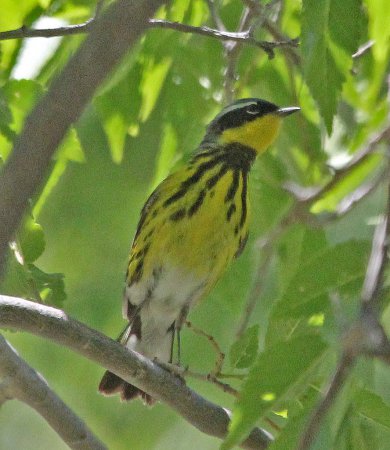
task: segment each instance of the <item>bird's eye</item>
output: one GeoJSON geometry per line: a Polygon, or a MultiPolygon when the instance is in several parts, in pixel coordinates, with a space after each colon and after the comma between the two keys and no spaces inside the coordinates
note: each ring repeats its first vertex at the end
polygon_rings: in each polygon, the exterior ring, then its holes
{"type": "Polygon", "coordinates": [[[250,104],[246,109],[246,113],[252,115],[258,114],[259,113],[259,109],[257,105],[258,104],[250,104]]]}

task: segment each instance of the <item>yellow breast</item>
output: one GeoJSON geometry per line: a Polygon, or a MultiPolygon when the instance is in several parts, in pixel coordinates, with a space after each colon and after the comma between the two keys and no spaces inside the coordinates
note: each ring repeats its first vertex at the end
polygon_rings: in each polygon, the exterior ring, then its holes
{"type": "Polygon", "coordinates": [[[207,280],[206,292],[212,287],[245,242],[248,228],[247,180],[241,172],[229,168],[214,184],[210,181],[220,173],[222,165],[220,164],[207,171],[204,177],[196,182],[179,198],[174,196],[180,191],[183,181],[188,179],[197,169],[185,168],[172,175],[160,185],[156,194],[156,200],[147,212],[147,217],[133,245],[127,282],[137,281],[142,277],[151,277],[153,272],[166,265],[182,268],[186,272],[207,280]]]}

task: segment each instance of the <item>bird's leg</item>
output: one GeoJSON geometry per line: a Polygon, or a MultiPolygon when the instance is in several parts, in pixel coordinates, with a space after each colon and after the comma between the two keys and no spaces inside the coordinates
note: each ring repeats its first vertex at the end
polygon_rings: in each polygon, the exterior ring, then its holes
{"type": "Polygon", "coordinates": [[[185,305],[180,312],[178,319],[175,322],[175,328],[177,339],[177,365],[180,366],[181,358],[181,347],[180,332],[182,327],[186,320],[189,310],[189,306],[185,305]]]}

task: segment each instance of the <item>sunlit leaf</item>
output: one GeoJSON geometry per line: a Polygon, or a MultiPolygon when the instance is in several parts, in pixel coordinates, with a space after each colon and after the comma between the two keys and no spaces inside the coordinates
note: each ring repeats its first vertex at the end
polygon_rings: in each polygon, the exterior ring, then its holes
{"type": "Polygon", "coordinates": [[[380,167],[383,160],[381,154],[373,154],[363,163],[350,170],[343,179],[339,182],[312,206],[311,211],[314,213],[320,213],[325,211],[329,212],[334,211],[344,197],[356,189],[371,175],[380,167]]]}
{"type": "Polygon", "coordinates": [[[388,25],[389,16],[388,13],[388,4],[387,0],[365,0],[365,5],[367,9],[369,17],[369,31],[370,37],[375,43],[373,50],[375,58],[379,61],[383,61],[387,58],[390,47],[390,29],[388,25]]]}
{"type": "Polygon", "coordinates": [[[69,161],[77,162],[81,163],[85,162],[85,156],[79,139],[75,128],[71,127],[66,136],[62,142],[56,153],[55,158],[58,159],[65,159],[69,161]]]}
{"type": "Polygon", "coordinates": [[[309,336],[299,336],[287,342],[280,343],[268,349],[264,353],[260,354],[251,369],[248,377],[244,384],[239,398],[233,410],[233,416],[228,436],[221,448],[225,450],[231,448],[243,438],[250,430],[258,419],[273,409],[282,396],[294,385],[305,372],[309,370],[322,354],[326,347],[319,337],[313,335],[309,336]]]}
{"type": "Polygon", "coordinates": [[[42,191],[33,208],[33,213],[35,217],[38,217],[45,203],[55,187],[64,173],[67,166],[67,159],[60,159],[56,161],[48,179],[47,180],[42,191]]]}
{"type": "Polygon", "coordinates": [[[35,261],[43,252],[45,248],[45,242],[44,233],[41,225],[34,220],[31,216],[28,216],[24,222],[21,230],[18,235],[23,259],[27,263],[31,263],[35,261]]]}
{"type": "Polygon", "coordinates": [[[142,96],[142,102],[140,110],[140,118],[143,122],[147,120],[155,105],[172,62],[171,58],[167,58],[159,62],[155,63],[149,61],[144,69],[143,77],[141,81],[140,89],[142,96]]]}
{"type": "Polygon", "coordinates": [[[327,38],[329,31],[329,16],[331,0],[303,0],[302,35],[302,50],[305,79],[313,96],[317,103],[329,134],[332,129],[333,118],[336,113],[338,101],[341,91],[341,87],[345,77],[336,64],[333,56],[329,48],[329,43],[327,38]]]}
{"type": "Polygon", "coordinates": [[[174,129],[170,123],[166,123],[164,127],[163,132],[161,143],[160,150],[157,162],[154,180],[152,184],[153,189],[160,182],[168,175],[169,171],[172,167],[174,157],[176,153],[177,145],[177,135],[174,129]]]}

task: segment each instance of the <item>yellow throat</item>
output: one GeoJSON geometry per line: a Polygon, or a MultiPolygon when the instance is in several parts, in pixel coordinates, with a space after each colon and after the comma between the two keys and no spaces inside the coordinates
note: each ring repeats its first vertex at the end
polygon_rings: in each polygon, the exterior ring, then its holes
{"type": "Polygon", "coordinates": [[[238,143],[251,148],[256,151],[257,155],[262,153],[274,142],[278,135],[281,123],[281,117],[276,114],[268,114],[246,123],[239,127],[235,128],[227,129],[220,135],[220,144],[238,143]]]}

